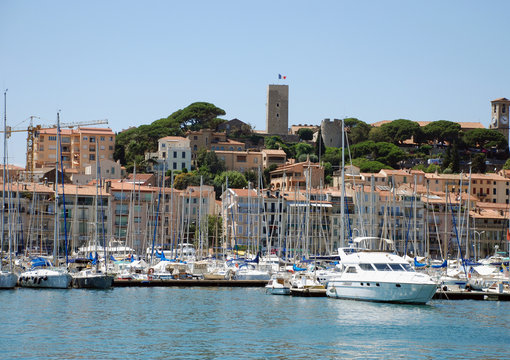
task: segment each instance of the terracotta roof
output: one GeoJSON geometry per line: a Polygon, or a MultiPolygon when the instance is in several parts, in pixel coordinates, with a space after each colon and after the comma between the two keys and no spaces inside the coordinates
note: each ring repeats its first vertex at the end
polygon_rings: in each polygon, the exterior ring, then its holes
{"type": "Polygon", "coordinates": [[[270,155],[286,155],[285,151],[280,149],[262,149],[261,152],[270,155]]]}
{"type": "Polygon", "coordinates": [[[506,99],[508,98],[503,97],[501,98],[500,98],[490,101],[493,102],[508,101],[510,101],[510,100],[506,99]]]}
{"type": "Polygon", "coordinates": [[[159,141],[163,141],[161,140],[170,141],[175,141],[190,140],[184,137],[174,136],[167,136],[159,139],[157,140],[159,141]]]}
{"type": "MultiPolygon", "coordinates": [[[[73,195],[77,193],[78,195],[95,196],[96,196],[96,186],[82,185],[66,184],[64,187],[65,194],[68,195],[73,195]]],[[[99,195],[101,195],[107,197],[111,195],[107,193],[103,190],[99,190],[98,188],[97,193],[99,195]]],[[[62,187],[63,186],[59,186],[58,188],[58,192],[60,195],[63,194],[62,187]]]]}
{"type": "Polygon", "coordinates": [[[229,190],[235,194],[236,196],[243,197],[248,197],[249,194],[252,197],[257,197],[257,191],[254,189],[248,190],[250,189],[233,189],[229,188],[229,190]]]}

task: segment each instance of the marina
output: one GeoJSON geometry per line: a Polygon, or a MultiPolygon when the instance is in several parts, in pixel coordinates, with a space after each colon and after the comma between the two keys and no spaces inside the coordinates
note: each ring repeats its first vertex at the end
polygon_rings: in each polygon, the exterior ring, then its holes
{"type": "Polygon", "coordinates": [[[363,358],[470,359],[505,358],[509,357],[510,327],[508,320],[510,302],[432,300],[426,305],[407,305],[313,298],[274,296],[266,294],[263,288],[206,287],[202,288],[172,287],[149,288],[117,288],[109,290],[59,290],[43,289],[36,291],[22,288],[1,293],[0,311],[3,315],[2,335],[0,341],[2,357],[13,359],[54,358],[123,359],[133,357],[138,359],[189,358],[201,359],[220,358],[224,359],[297,358],[363,358]]]}

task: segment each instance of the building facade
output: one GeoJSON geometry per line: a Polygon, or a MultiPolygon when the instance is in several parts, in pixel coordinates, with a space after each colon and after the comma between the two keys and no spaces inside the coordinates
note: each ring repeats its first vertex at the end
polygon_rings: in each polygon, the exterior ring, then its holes
{"type": "MultiPolygon", "coordinates": [[[[77,169],[80,173],[84,172],[86,167],[90,165],[95,165],[97,155],[100,160],[113,160],[115,141],[115,133],[109,128],[78,127],[77,129],[61,129],[60,133],[62,149],[62,159],[64,168],[77,169]]],[[[34,139],[34,160],[33,168],[54,167],[56,162],[57,136],[57,128],[51,128],[49,129],[41,129],[38,134],[34,139]]]]}

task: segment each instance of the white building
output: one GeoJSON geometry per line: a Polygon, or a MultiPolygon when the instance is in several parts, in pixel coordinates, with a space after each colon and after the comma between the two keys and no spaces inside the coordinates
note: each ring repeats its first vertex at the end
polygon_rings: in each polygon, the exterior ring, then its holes
{"type": "Polygon", "coordinates": [[[162,162],[166,161],[166,170],[182,170],[185,168],[191,171],[191,150],[190,141],[188,138],[172,136],[168,136],[158,140],[158,161],[162,162]]]}

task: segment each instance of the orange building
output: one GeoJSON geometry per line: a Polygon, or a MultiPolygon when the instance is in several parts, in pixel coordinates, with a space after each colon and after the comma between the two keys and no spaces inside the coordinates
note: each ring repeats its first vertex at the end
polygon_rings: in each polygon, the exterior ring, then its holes
{"type": "MultiPolygon", "coordinates": [[[[60,133],[62,149],[62,159],[64,168],[69,168],[76,169],[82,174],[88,165],[94,165],[96,162],[96,153],[100,160],[108,159],[113,161],[113,157],[115,142],[115,133],[109,128],[79,127],[75,129],[61,129],[60,133]]],[[[56,128],[51,128],[47,129],[41,129],[34,140],[34,160],[33,168],[54,167],[56,160],[57,138],[57,132],[56,128]]]]}

